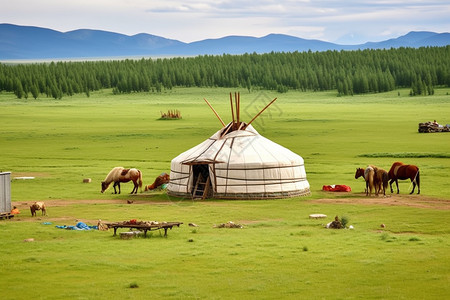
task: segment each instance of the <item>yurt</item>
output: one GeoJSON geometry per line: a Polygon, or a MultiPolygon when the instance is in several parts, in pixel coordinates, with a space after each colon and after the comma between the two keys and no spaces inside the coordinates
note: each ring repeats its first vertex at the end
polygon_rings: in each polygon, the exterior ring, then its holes
{"type": "MultiPolygon", "coordinates": [[[[205,141],[175,157],[171,162],[170,182],[167,188],[168,194],[173,196],[194,198],[247,199],[284,198],[310,194],[309,184],[307,180],[303,158],[286,148],[260,135],[251,124],[239,121],[239,104],[236,104],[236,121],[233,112],[233,121],[226,126],[217,114],[216,114],[224,126],[205,141]]],[[[262,112],[264,108],[252,121],[262,112]]]]}

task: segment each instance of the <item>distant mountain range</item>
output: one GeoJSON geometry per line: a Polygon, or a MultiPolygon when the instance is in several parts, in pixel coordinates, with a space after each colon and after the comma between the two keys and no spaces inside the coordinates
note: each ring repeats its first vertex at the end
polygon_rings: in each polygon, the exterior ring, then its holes
{"type": "Polygon", "coordinates": [[[318,40],[306,39],[280,34],[270,34],[260,38],[248,36],[228,36],[216,39],[207,39],[190,43],[185,43],[180,41],[144,33],[131,36],[106,31],[82,29],[66,32],[61,32],[45,28],[29,26],[21,26],[10,24],[0,24],[0,60],[65,59],[115,57],[133,57],[140,56],[144,57],[159,56],[183,56],[232,54],[280,52],[341,50],[376,49],[406,47],[441,46],[450,45],[450,33],[439,33],[422,31],[418,32],[412,32],[400,37],[379,42],[369,42],[358,45],[341,45],[318,40]]]}

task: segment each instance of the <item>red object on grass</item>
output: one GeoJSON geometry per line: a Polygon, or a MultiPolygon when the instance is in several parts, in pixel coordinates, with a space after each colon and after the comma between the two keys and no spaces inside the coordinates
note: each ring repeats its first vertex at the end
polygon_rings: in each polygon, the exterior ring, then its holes
{"type": "Polygon", "coordinates": [[[349,192],[351,191],[351,187],[346,185],[324,185],[322,189],[324,191],[341,192],[349,192]]]}

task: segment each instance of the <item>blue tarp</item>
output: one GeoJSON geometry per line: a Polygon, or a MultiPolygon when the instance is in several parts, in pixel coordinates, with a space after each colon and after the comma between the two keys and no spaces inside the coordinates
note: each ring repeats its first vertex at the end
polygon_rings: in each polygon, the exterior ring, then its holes
{"type": "Polygon", "coordinates": [[[63,225],[62,226],[56,225],[55,227],[60,229],[75,230],[89,230],[93,229],[98,230],[98,226],[89,226],[82,222],[78,222],[75,226],[71,226],[63,225]]]}

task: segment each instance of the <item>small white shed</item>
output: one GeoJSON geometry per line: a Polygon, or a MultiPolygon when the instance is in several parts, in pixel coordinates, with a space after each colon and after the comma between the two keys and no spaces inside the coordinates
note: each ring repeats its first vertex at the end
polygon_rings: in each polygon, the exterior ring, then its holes
{"type": "Polygon", "coordinates": [[[11,210],[11,173],[9,172],[0,172],[0,213],[4,212],[8,212],[8,214],[11,210]]]}

